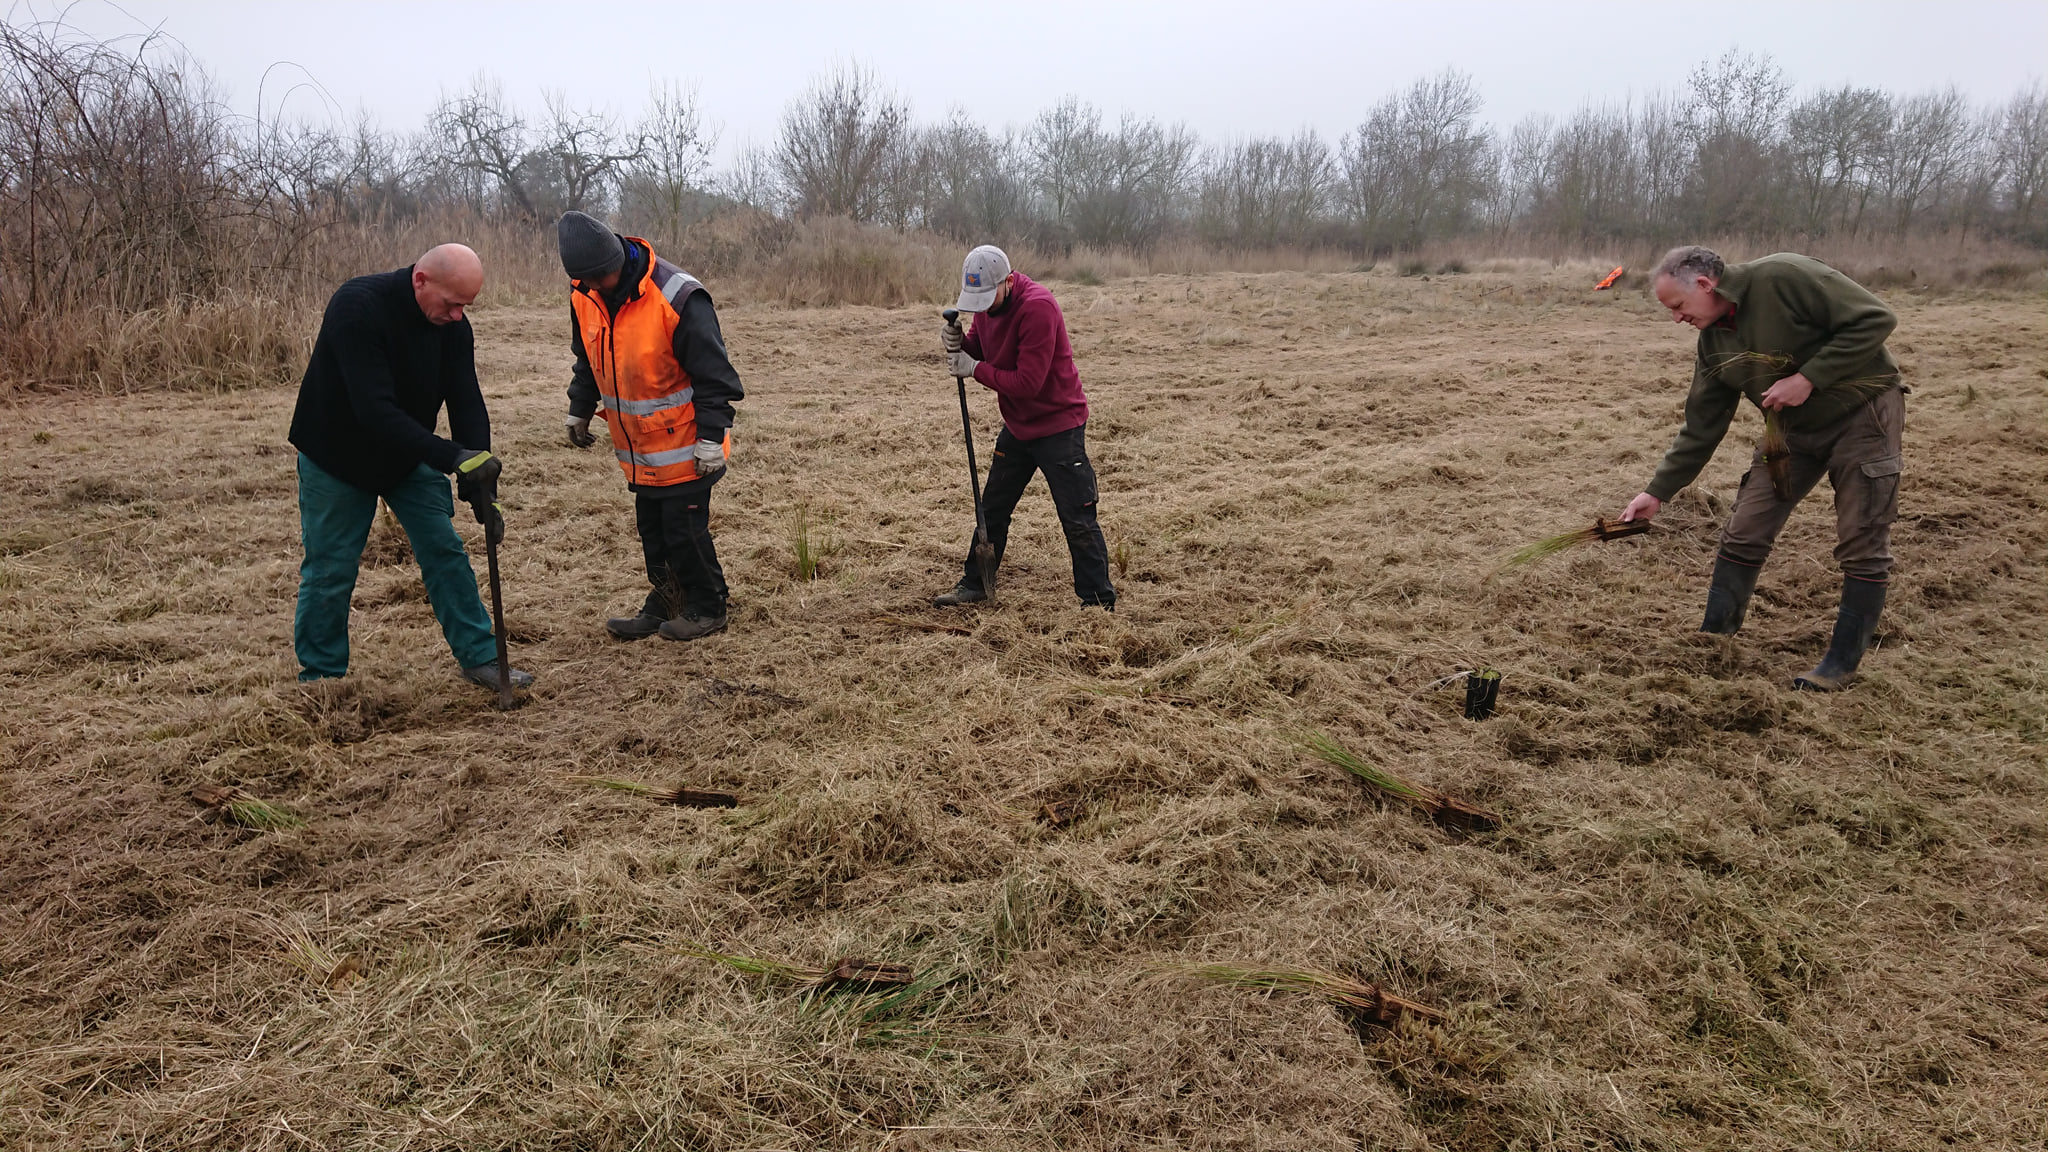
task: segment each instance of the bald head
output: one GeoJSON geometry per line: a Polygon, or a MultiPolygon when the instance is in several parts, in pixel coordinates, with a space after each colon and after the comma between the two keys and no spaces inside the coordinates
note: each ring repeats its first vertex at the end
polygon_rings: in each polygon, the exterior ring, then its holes
{"type": "Polygon", "coordinates": [[[434,324],[443,325],[463,320],[465,310],[481,292],[484,276],[481,259],[471,248],[458,243],[446,243],[430,249],[414,265],[412,281],[417,302],[423,314],[434,324]]]}

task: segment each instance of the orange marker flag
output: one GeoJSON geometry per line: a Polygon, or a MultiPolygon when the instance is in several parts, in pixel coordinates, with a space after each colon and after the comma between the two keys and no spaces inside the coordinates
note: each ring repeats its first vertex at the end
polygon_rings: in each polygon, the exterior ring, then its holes
{"type": "Polygon", "coordinates": [[[1595,290],[1605,290],[1611,288],[1625,272],[1625,266],[1617,266],[1604,278],[1595,285],[1595,290]]]}

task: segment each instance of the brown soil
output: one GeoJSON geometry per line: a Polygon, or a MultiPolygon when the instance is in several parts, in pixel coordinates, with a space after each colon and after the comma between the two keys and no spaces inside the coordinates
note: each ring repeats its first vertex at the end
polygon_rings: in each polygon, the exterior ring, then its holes
{"type": "MultiPolygon", "coordinates": [[[[1481,584],[1515,547],[1612,513],[1642,486],[1676,425],[1693,343],[1638,292],[1591,292],[1591,264],[1404,279],[1388,273],[1161,276],[1059,288],[1095,408],[1090,432],[1121,599],[1115,616],[1078,608],[1044,488],[1027,493],[995,607],[943,614],[923,602],[952,583],[972,526],[953,394],[930,309],[723,310],[748,398],[713,520],[735,595],[731,630],[696,644],[610,642],[600,625],[644,594],[629,498],[607,453],[561,445],[566,330],[561,310],[484,310],[475,317],[506,479],[505,589],[518,663],[540,677],[532,703],[507,715],[456,676],[405,551],[380,519],[359,587],[350,678],[302,689],[289,650],[297,555],[289,388],[238,394],[22,399],[0,427],[8,508],[0,549],[0,1148],[790,1148],[2009,1149],[2048,1141],[2048,658],[2043,455],[2048,449],[2048,304],[2038,295],[1899,295],[1898,351],[1913,383],[1894,595],[1862,685],[1837,697],[1787,691],[1825,646],[1837,585],[1825,492],[1794,517],[1739,639],[1694,633],[1719,524],[1760,422],[1747,412],[1700,486],[1672,501],[1649,536],[1588,545],[1481,584]],[[1159,984],[1157,973],[1206,963],[1329,970],[1444,1010],[1445,1019],[1359,1033],[1314,999],[1159,984]],[[1289,733],[1318,728],[1400,775],[1503,814],[1499,832],[1453,836],[1299,752],[1289,733]],[[911,986],[822,997],[683,955],[684,943],[823,967],[846,955],[910,967],[911,986]],[[264,833],[201,819],[189,791],[231,785],[308,818],[305,829],[264,833]],[[736,810],[688,810],[569,781],[597,775],[737,793],[736,810]],[[1498,716],[1466,722],[1456,672],[1503,669],[1498,716]],[[815,583],[795,580],[791,527],[803,503],[824,565],[815,583]],[[331,988],[292,960],[296,939],[357,965],[331,988]]],[[[995,406],[974,398],[985,462],[995,406]]]]}

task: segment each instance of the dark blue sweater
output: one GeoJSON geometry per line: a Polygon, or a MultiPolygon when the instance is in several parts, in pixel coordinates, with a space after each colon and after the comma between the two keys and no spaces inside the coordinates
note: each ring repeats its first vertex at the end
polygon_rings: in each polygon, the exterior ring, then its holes
{"type": "Polygon", "coordinates": [[[475,372],[473,333],[468,319],[436,326],[427,319],[414,297],[411,267],[390,272],[348,280],[330,299],[301,387],[288,440],[320,468],[354,486],[376,493],[386,492],[423,462],[447,474],[466,453],[490,447],[489,419],[475,372]],[[451,438],[436,436],[439,412],[446,405],[451,438]]]}

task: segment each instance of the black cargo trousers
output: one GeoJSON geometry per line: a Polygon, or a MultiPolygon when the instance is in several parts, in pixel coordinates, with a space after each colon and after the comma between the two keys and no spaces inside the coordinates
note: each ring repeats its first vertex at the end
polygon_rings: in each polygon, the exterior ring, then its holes
{"type": "Polygon", "coordinates": [[[658,619],[715,618],[726,615],[728,589],[709,527],[709,505],[712,487],[723,477],[723,470],[712,476],[665,488],[641,487],[635,490],[636,521],[651,589],[641,612],[658,619]]]}
{"type": "MultiPolygon", "coordinates": [[[[1037,439],[1023,440],[1004,428],[996,442],[983,495],[989,538],[998,564],[1003,556],[1015,507],[1035,472],[1044,472],[1070,552],[1074,590],[1084,605],[1113,607],[1116,597],[1109,575],[1106,544],[1097,519],[1098,488],[1095,473],[1085,450],[1085,425],[1037,439]]],[[[980,567],[973,561],[971,536],[962,586],[982,591],[980,567]]]]}

